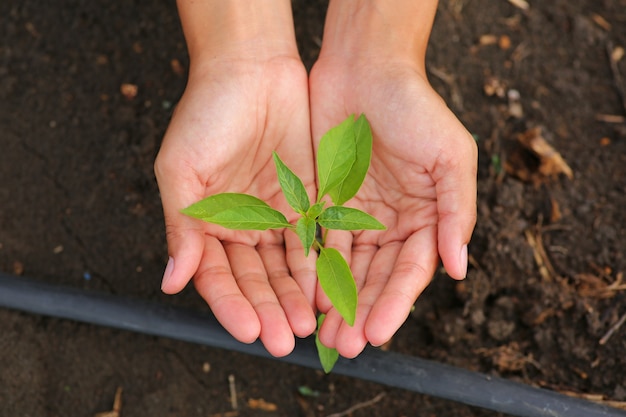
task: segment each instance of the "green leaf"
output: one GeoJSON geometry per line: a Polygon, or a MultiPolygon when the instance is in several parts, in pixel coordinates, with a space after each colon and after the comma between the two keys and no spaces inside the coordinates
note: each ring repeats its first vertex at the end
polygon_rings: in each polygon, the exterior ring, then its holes
{"type": "Polygon", "coordinates": [[[354,117],[350,116],[340,124],[332,128],[321,138],[317,154],[318,182],[319,190],[318,201],[331,190],[339,185],[346,177],[350,171],[356,159],[356,150],[354,132],[354,117]]]}
{"type": "MultiPolygon", "coordinates": [[[[322,344],[317,333],[316,334],[315,341],[321,365],[326,373],[330,373],[339,357],[338,351],[333,348],[329,348],[322,344]]],[[[318,318],[318,332],[325,318],[325,314],[321,314],[318,318]]]]}
{"type": "Polygon", "coordinates": [[[331,206],[322,212],[318,219],[318,223],[323,227],[327,229],[346,230],[383,230],[387,228],[375,218],[372,216],[360,210],[341,206],[331,206]]]}
{"type": "Polygon", "coordinates": [[[337,205],[342,205],[356,195],[364,180],[370,165],[372,152],[373,137],[370,125],[364,114],[362,114],[356,121],[353,127],[356,148],[355,153],[355,161],[349,173],[339,185],[328,191],[333,202],[337,205]]]}
{"type": "Polygon", "coordinates": [[[310,203],[305,187],[299,177],[297,176],[285,165],[276,152],[273,153],[274,162],[276,167],[279,183],[289,205],[297,212],[303,214],[309,209],[310,203]]]}
{"type": "Polygon", "coordinates": [[[306,214],[308,218],[315,219],[322,213],[325,203],[323,202],[318,202],[320,203],[316,203],[310,207],[306,214]]]}
{"type": "Polygon", "coordinates": [[[240,230],[265,230],[273,228],[285,228],[291,226],[283,214],[278,211],[271,208],[268,204],[253,196],[245,194],[233,193],[223,193],[210,196],[182,210],[183,214],[231,229],[240,230]]]}
{"type": "Polygon", "coordinates": [[[316,221],[308,217],[303,216],[297,221],[295,230],[303,245],[305,253],[307,257],[315,239],[316,227],[316,221]]]}
{"type": "Polygon", "coordinates": [[[299,386],[298,389],[299,394],[303,396],[308,397],[316,398],[320,396],[320,392],[311,388],[307,386],[299,386]]]}
{"type": "Polygon", "coordinates": [[[354,325],[357,305],[357,294],[356,285],[350,269],[347,263],[341,254],[335,248],[321,248],[316,264],[319,283],[335,308],[350,326],[354,325]]]}

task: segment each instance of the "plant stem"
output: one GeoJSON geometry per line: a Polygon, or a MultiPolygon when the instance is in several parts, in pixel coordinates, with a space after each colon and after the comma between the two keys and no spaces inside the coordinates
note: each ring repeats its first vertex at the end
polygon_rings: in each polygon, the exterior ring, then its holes
{"type": "Polygon", "coordinates": [[[318,252],[322,250],[324,248],[323,243],[324,242],[321,242],[316,239],[313,242],[313,248],[318,252]]]}

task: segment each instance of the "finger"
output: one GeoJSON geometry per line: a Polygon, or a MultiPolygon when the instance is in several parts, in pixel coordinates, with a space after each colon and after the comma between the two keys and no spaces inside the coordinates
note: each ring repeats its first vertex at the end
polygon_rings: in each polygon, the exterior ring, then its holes
{"type": "Polygon", "coordinates": [[[436,182],[438,221],[438,251],[448,275],[456,279],[464,279],[467,272],[467,245],[471,237],[476,221],[476,191],[477,149],[474,139],[468,134],[466,146],[459,146],[459,151],[455,153],[451,160],[447,161],[440,165],[441,170],[436,170],[433,176],[436,182]],[[440,171],[446,174],[439,175],[440,171]]]}
{"type": "Polygon", "coordinates": [[[367,276],[372,260],[378,251],[379,249],[377,245],[364,244],[354,245],[352,252],[351,259],[350,268],[352,272],[358,292],[365,286],[367,276]]]}
{"type": "Polygon", "coordinates": [[[318,331],[318,336],[320,340],[323,345],[329,348],[335,348],[336,344],[335,344],[337,333],[343,321],[343,319],[336,309],[332,309],[327,312],[323,323],[321,327],[318,331]]]}
{"type": "Polygon", "coordinates": [[[360,303],[358,304],[354,325],[352,326],[342,320],[339,325],[334,339],[334,346],[341,356],[348,358],[353,358],[363,351],[368,341],[365,334],[364,329],[367,317],[371,308],[371,305],[360,303]]]}
{"type": "Polygon", "coordinates": [[[364,302],[373,302],[373,306],[365,324],[365,333],[368,341],[375,346],[381,345],[388,341],[407,318],[414,303],[417,298],[429,284],[438,264],[438,256],[434,245],[436,228],[432,226],[415,233],[408,238],[399,251],[393,269],[385,282],[384,273],[377,273],[373,267],[372,285],[373,291],[364,302]],[[380,293],[376,294],[377,289],[380,293]]]}
{"type": "Polygon", "coordinates": [[[244,296],[239,288],[231,270],[228,258],[220,241],[212,236],[205,236],[205,248],[199,269],[194,278],[194,283],[197,291],[211,308],[214,315],[225,329],[238,340],[244,343],[252,343],[259,337],[261,325],[255,311],[250,303],[244,296]]]}
{"type": "Polygon", "coordinates": [[[286,251],[286,261],[292,276],[295,281],[299,286],[303,294],[314,312],[316,310],[315,299],[316,295],[317,281],[316,265],[317,253],[313,250],[310,251],[308,256],[304,256],[304,251],[301,243],[296,234],[286,230],[284,238],[286,251]]]}
{"type": "Polygon", "coordinates": [[[325,230],[326,236],[324,242],[324,247],[334,248],[340,252],[348,264],[350,264],[352,252],[353,236],[352,232],[343,230],[325,230]]]}
{"type": "Polygon", "coordinates": [[[260,338],[268,351],[275,356],[285,356],[293,350],[295,343],[292,331],[284,311],[273,289],[270,285],[267,273],[261,258],[255,247],[237,243],[227,243],[225,249],[233,274],[242,293],[252,306],[260,323],[260,338]]]}
{"type": "Polygon", "coordinates": [[[367,278],[363,287],[359,292],[359,298],[356,319],[353,327],[344,322],[338,330],[335,342],[336,348],[342,356],[350,358],[356,357],[364,348],[368,341],[365,329],[367,322],[373,306],[384,288],[391,273],[402,244],[398,242],[389,244],[377,250],[374,258],[371,262],[367,271],[367,278]]]}
{"type": "Polygon", "coordinates": [[[293,333],[299,337],[304,337],[308,336],[314,332],[316,327],[316,320],[314,312],[311,305],[305,296],[298,284],[292,277],[289,272],[285,257],[285,249],[283,245],[277,244],[263,244],[258,246],[258,251],[264,264],[269,278],[269,282],[279,302],[283,309],[293,333]]]}
{"type": "Polygon", "coordinates": [[[325,293],[318,280],[316,287],[316,309],[321,313],[326,314],[330,311],[333,306],[328,297],[325,293]]]}

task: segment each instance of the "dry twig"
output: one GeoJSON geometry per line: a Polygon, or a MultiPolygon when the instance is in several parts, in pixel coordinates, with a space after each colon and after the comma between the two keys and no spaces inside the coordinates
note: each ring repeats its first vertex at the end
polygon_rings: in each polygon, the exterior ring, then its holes
{"type": "Polygon", "coordinates": [[[220,413],[214,414],[212,414],[208,417],[235,417],[239,416],[239,412],[237,411],[231,411],[229,412],[220,413]]]}
{"type": "Polygon", "coordinates": [[[537,369],[541,369],[540,364],[534,360],[532,354],[524,355],[518,343],[512,341],[512,343],[494,348],[483,348],[475,349],[474,352],[487,358],[491,358],[493,364],[502,372],[510,372],[525,371],[526,365],[531,364],[537,369]]]}
{"type": "Polygon", "coordinates": [[[609,40],[606,45],[606,48],[609,61],[614,80],[615,86],[620,97],[624,113],[626,113],[626,87],[618,66],[618,60],[614,53],[615,49],[613,43],[609,40]]]}
{"type": "Polygon", "coordinates": [[[609,284],[604,280],[612,278],[607,274],[602,274],[600,277],[592,274],[580,274],[576,277],[579,282],[579,286],[577,290],[579,295],[583,297],[602,298],[612,298],[617,292],[626,290],[626,283],[623,282],[623,272],[619,272],[616,276],[615,280],[609,284]]]}
{"type": "Polygon", "coordinates": [[[626,410],[626,402],[622,401],[607,400],[605,396],[601,394],[594,394],[580,393],[569,391],[563,390],[559,390],[559,392],[565,395],[576,398],[580,398],[607,406],[623,410],[626,410]]]}
{"type": "Polygon", "coordinates": [[[362,408],[368,407],[376,403],[382,399],[386,395],[383,391],[376,396],[370,400],[355,404],[346,410],[342,412],[330,414],[326,417],[343,417],[349,415],[355,411],[362,408]]]}
{"type": "Polygon", "coordinates": [[[613,123],[617,124],[626,122],[626,116],[607,114],[597,114],[596,116],[596,120],[601,122],[608,123],[613,123]]]}
{"type": "Polygon", "coordinates": [[[611,30],[612,26],[605,18],[600,15],[596,13],[592,13],[591,16],[591,20],[599,27],[608,32],[609,31],[611,30]]]}
{"type": "Polygon", "coordinates": [[[237,393],[236,388],[235,377],[232,373],[228,376],[229,388],[231,406],[233,410],[237,410],[238,408],[237,393]]]}
{"type": "Polygon", "coordinates": [[[609,330],[604,336],[600,339],[599,344],[602,345],[606,344],[610,338],[626,321],[626,312],[609,330]]]}
{"type": "Polygon", "coordinates": [[[553,282],[557,274],[556,273],[549,259],[543,244],[542,236],[540,230],[537,228],[535,232],[528,230],[525,231],[526,238],[533,251],[534,258],[540,273],[543,279],[548,282],[553,282]]]}
{"type": "Polygon", "coordinates": [[[96,417],[119,417],[120,415],[122,403],[121,400],[122,391],[122,387],[118,387],[116,391],[115,398],[114,397],[113,409],[110,411],[99,413],[94,416],[96,417]]]}

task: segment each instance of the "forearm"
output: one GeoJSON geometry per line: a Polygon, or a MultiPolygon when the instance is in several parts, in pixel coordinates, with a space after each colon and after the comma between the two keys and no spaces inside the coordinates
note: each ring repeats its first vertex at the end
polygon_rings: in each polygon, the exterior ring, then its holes
{"type": "Polygon", "coordinates": [[[326,21],[321,57],[340,56],[351,59],[383,61],[387,58],[398,59],[411,59],[423,65],[429,38],[437,7],[438,0],[330,0],[326,21]]]}
{"type": "Polygon", "coordinates": [[[178,0],[177,5],[190,57],[192,68],[196,65],[211,59],[237,59],[246,58],[263,60],[279,56],[292,57],[298,55],[294,31],[290,0],[265,0],[261,1],[235,0],[178,0]]]}

